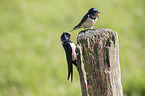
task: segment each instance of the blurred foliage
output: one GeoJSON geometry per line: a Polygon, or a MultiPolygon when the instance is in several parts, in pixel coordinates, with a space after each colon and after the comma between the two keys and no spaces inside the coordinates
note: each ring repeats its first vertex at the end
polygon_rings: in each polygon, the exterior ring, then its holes
{"type": "MultiPolygon", "coordinates": [[[[114,31],[118,32],[120,48],[120,61],[121,67],[122,81],[124,96],[145,96],[145,31],[145,0],[103,0],[99,1],[95,0],[44,0],[37,1],[31,0],[0,0],[0,78],[0,96],[81,96],[81,91],[79,77],[75,68],[74,71],[74,79],[72,83],[66,80],[67,76],[67,65],[65,59],[65,55],[60,40],[60,36],[62,32],[70,30],[78,23],[89,8],[94,7],[101,11],[100,17],[94,27],[97,28],[108,28],[114,31]]],[[[80,30],[72,32],[72,41],[76,42],[77,35],[80,30]]]]}

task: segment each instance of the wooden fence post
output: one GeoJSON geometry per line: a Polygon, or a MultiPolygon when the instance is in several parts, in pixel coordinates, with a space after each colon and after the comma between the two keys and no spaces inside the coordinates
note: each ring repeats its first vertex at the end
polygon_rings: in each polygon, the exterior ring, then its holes
{"type": "Polygon", "coordinates": [[[77,59],[78,68],[80,79],[81,86],[82,96],[123,96],[123,94],[121,82],[120,65],[119,62],[119,50],[118,37],[117,33],[109,29],[89,29],[87,30],[81,31],[78,35],[77,42],[78,60],[77,59]]]}

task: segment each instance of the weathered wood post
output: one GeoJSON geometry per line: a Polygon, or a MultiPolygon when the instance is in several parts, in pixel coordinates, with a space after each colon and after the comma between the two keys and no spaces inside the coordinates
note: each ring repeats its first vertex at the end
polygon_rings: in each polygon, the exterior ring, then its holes
{"type": "Polygon", "coordinates": [[[81,31],[78,35],[77,42],[78,58],[77,62],[78,64],[78,68],[80,79],[81,84],[82,96],[123,96],[123,94],[121,82],[120,65],[119,62],[119,51],[118,38],[117,33],[109,29],[88,29],[90,30],[81,31]]]}

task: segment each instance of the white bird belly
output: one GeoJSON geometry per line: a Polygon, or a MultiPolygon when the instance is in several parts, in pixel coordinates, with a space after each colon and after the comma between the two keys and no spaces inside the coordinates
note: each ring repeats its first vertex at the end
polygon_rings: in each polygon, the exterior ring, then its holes
{"type": "Polygon", "coordinates": [[[77,55],[75,49],[76,51],[76,47],[74,43],[70,43],[72,50],[72,59],[73,61],[77,60],[77,55]]]}
{"type": "Polygon", "coordinates": [[[88,15],[88,17],[85,22],[81,25],[83,28],[93,28],[94,24],[95,24],[98,18],[98,17],[95,19],[91,19],[88,15]]]}

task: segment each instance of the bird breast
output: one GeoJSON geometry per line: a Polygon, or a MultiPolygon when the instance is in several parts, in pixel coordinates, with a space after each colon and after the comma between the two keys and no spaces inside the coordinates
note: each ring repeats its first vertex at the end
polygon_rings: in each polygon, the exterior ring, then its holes
{"type": "Polygon", "coordinates": [[[88,15],[88,17],[85,22],[81,25],[83,28],[89,28],[93,27],[96,22],[98,18],[98,17],[95,19],[91,19],[88,15]]]}

